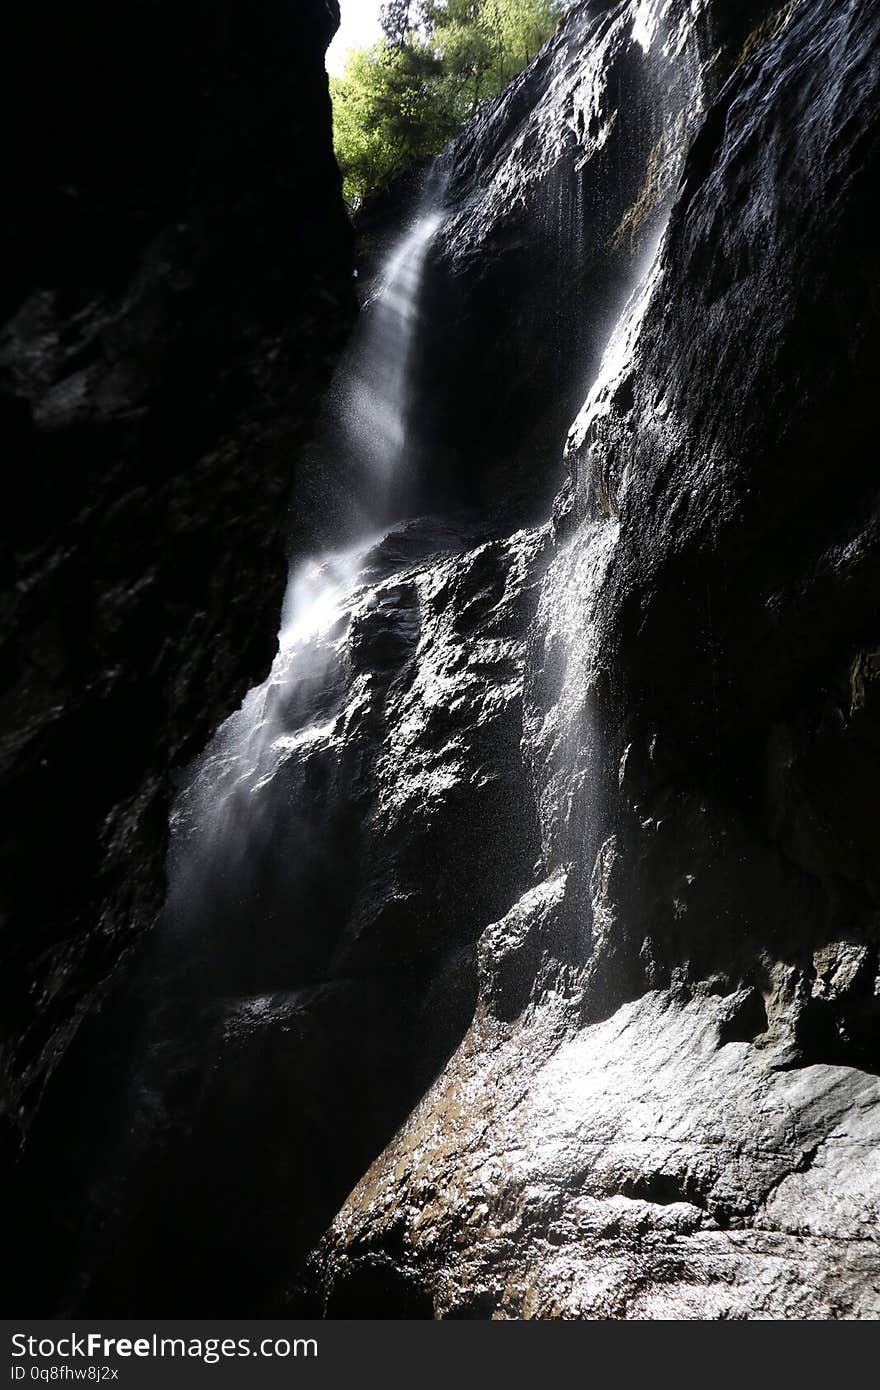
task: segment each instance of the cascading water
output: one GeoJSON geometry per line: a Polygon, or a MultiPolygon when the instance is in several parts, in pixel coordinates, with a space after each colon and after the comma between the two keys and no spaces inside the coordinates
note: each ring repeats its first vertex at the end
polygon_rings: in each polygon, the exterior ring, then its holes
{"type": "MultiPolygon", "coordinates": [[[[638,253],[632,259],[629,297],[614,318],[598,368],[566,438],[565,457],[569,473],[567,539],[561,544],[544,580],[535,631],[536,658],[529,682],[535,693],[535,707],[527,712],[527,737],[536,764],[544,769],[537,789],[541,806],[545,863],[574,863],[585,878],[582,888],[590,895],[590,877],[600,849],[601,801],[617,770],[606,767],[608,751],[596,699],[600,660],[596,612],[619,539],[618,503],[629,479],[608,476],[613,444],[606,436],[614,402],[625,396],[639,331],[661,278],[664,243],[675,189],[681,173],[688,132],[695,129],[705,109],[703,71],[690,46],[705,4],[698,0],[678,19],[661,0],[640,0],[611,19],[604,41],[610,48],[625,33],[641,53],[640,65],[662,98],[658,101],[657,140],[648,162],[650,177],[620,226],[641,224],[638,253]]],[[[596,58],[606,65],[609,59],[597,50],[596,58]]]]}
{"type": "Polygon", "coordinates": [[[395,492],[401,488],[408,447],[411,403],[409,388],[413,349],[421,315],[420,294],[426,261],[432,241],[442,222],[442,210],[436,202],[442,195],[442,181],[435,175],[430,181],[423,208],[390,257],[367,307],[370,318],[368,333],[359,358],[359,366],[349,378],[345,425],[351,447],[366,466],[363,472],[373,492],[368,508],[375,516],[395,503],[395,492]]]}
{"type": "Polygon", "coordinates": [[[350,495],[343,500],[340,529],[356,538],[373,532],[407,514],[418,496],[419,433],[414,411],[414,357],[423,328],[425,271],[433,241],[442,225],[447,176],[442,164],[436,163],[427,171],[415,215],[380,267],[366,300],[361,321],[330,390],[317,449],[338,488],[341,478],[350,495]]]}
{"type": "MultiPolygon", "coordinates": [[[[336,379],[324,428],[325,449],[341,450],[356,493],[343,528],[359,537],[341,549],[293,565],[283,609],[278,652],[266,683],[250,692],[240,710],[224,724],[194,769],[174,808],[166,923],[174,954],[186,955],[190,926],[196,922],[206,950],[200,958],[249,955],[243,941],[237,950],[223,927],[252,934],[255,917],[285,918],[284,935],[295,934],[296,899],[315,890],[302,862],[315,849],[307,789],[299,780],[299,769],[324,755],[332,763],[335,727],[350,694],[345,677],[346,642],[367,577],[376,578],[368,558],[412,490],[405,473],[415,463],[410,421],[412,406],[412,358],[421,316],[421,291],[432,241],[442,223],[445,181],[440,168],[429,171],[415,218],[388,256],[365,307],[362,326],[336,379]],[[283,814],[270,786],[280,773],[285,779],[283,814]]],[[[246,968],[242,986],[257,978],[246,968]]]]}
{"type": "Polygon", "coordinates": [[[627,375],[639,328],[658,282],[666,220],[646,249],[635,288],[608,341],[597,376],[570,431],[565,449],[580,512],[587,511],[585,523],[557,554],[545,578],[536,625],[536,650],[545,654],[536,664],[542,679],[544,669],[556,666],[559,675],[553,719],[547,720],[546,705],[550,693],[543,681],[528,735],[537,757],[550,774],[543,790],[544,853],[549,863],[574,861],[590,869],[596,854],[595,831],[598,820],[593,803],[601,788],[604,742],[594,706],[598,640],[594,620],[597,601],[618,540],[619,524],[602,469],[601,432],[610,401],[627,375]]]}

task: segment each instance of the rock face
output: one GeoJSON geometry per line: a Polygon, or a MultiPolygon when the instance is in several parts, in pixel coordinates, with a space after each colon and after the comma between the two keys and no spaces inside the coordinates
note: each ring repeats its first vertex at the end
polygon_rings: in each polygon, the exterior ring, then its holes
{"type": "Polygon", "coordinates": [[[76,1212],[51,1307],[90,1315],[309,1312],[335,1317],[868,1317],[880,1313],[878,1005],[878,526],[871,446],[878,337],[873,191],[878,173],[880,14],[860,0],[624,1],[575,5],[544,53],[443,155],[444,214],[429,252],[411,371],[421,493],[431,511],[304,568],[289,594],[276,664],[191,769],[175,808],[169,896],[161,932],[120,1004],[123,1063],[89,1070],[106,1107],[98,1138],[54,1190],[54,1207],[76,1212]]]}
{"type": "Polygon", "coordinates": [[[317,1240],[353,1182],[394,1132],[460,1040],[475,1007],[473,922],[501,910],[523,890],[539,848],[538,827],[520,758],[525,640],[551,538],[547,525],[500,540],[483,540],[468,520],[409,523],[353,553],[325,559],[323,574],[306,572],[302,584],[322,598],[283,642],[270,679],[219,732],[177,808],[169,904],[150,974],[161,982],[146,1006],[124,1110],[105,1126],[102,1161],[93,1176],[73,1279],[64,1291],[65,1307],[93,1311],[259,1311],[277,1297],[292,1257],[317,1240]]]}
{"type": "Polygon", "coordinates": [[[608,329],[624,305],[638,269],[664,225],[684,154],[698,123],[718,41],[711,32],[705,4],[695,14],[677,6],[660,44],[649,41],[658,16],[646,10],[642,29],[632,6],[578,5],[543,52],[459,138],[447,154],[449,216],[439,241],[435,292],[428,309],[433,329],[424,348],[419,428],[430,438],[435,470],[422,482],[430,499],[432,483],[454,489],[454,496],[498,511],[502,497],[515,515],[545,518],[561,479],[559,466],[567,430],[598,365],[608,329]]]}
{"type": "MultiPolygon", "coordinates": [[[[0,410],[9,480],[4,508],[3,958],[0,1119],[3,1157],[11,1162],[29,1133],[21,1180],[43,1208],[58,1161],[52,1143],[71,1140],[58,1107],[74,1103],[75,1076],[53,1082],[73,1040],[162,906],[172,768],[188,761],[271,663],[286,574],[287,502],[295,449],[311,429],[319,398],[353,318],[350,236],[332,153],[324,51],[339,19],[335,0],[262,4],[134,3],[123,7],[92,0],[80,6],[22,7],[7,21],[2,90],[17,143],[5,165],[0,347],[0,410]]],[[[47,1268],[53,1257],[28,1230],[27,1243],[47,1268]]]]}
{"type": "MultiPolygon", "coordinates": [[[[604,1022],[579,1028],[576,1010],[558,987],[509,1025],[507,1002],[487,973],[486,999],[466,1041],[394,1143],[358,1185],[319,1254],[325,1315],[340,1318],[381,1302],[387,1315],[413,1308],[438,1317],[697,1318],[876,1316],[878,1182],[875,1159],[880,1106],[877,1078],[855,1069],[825,1065],[780,1072],[748,1041],[728,1041],[731,1021],[747,1011],[742,996],[696,991],[687,1001],[657,990],[619,1008],[604,1022]]],[[[522,935],[542,912],[544,931],[559,896],[552,884],[517,907],[514,931],[522,935]]]]}
{"type": "MultiPolygon", "coordinates": [[[[880,1139],[878,905],[877,519],[871,390],[878,359],[876,204],[880,17],[872,6],[808,1],[746,16],[714,66],[701,65],[700,112],[660,251],[620,320],[566,445],[570,479],[555,507],[555,546],[527,643],[522,754],[542,831],[535,881],[477,940],[478,1002],[472,1026],[439,1078],[350,1196],[300,1281],[331,1317],[379,1307],[446,1317],[867,1317],[879,1314],[880,1206],[874,1157],[880,1139]]],[[[681,52],[676,4],[575,11],[597,44],[604,25],[635,24],[653,52],[681,52]]],[[[494,225],[492,182],[484,180],[472,219],[494,225]]],[[[716,7],[705,6],[696,32],[712,33],[716,7]]]]}

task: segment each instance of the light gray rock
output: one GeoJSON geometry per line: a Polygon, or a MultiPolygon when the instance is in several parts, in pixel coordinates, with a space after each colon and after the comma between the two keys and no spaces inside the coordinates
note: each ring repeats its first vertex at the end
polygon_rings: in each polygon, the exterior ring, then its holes
{"type": "MultiPolygon", "coordinates": [[[[482,1009],[461,1047],[387,1151],[357,1185],[319,1251],[327,1316],[335,1316],[377,1252],[392,1252],[401,1288],[419,1287],[437,1316],[693,1318],[791,1318],[876,1317],[880,1311],[880,1081],[852,1068],[817,1066],[789,1072],[774,1070],[772,1054],[745,1043],[720,1043],[727,1000],[705,992],[684,1003],[665,992],[651,992],[589,1028],[577,1027],[571,1001],[550,992],[507,1027],[482,1009]]],[[[522,904],[526,916],[535,909],[533,895],[522,904]]]]}

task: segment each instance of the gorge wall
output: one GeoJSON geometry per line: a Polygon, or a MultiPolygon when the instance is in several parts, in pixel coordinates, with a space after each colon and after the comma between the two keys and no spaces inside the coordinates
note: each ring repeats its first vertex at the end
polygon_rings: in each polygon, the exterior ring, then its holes
{"type": "Polygon", "coordinates": [[[2,996],[0,1146],[5,1215],[24,1224],[22,1243],[6,1228],[7,1269],[22,1303],[32,1260],[38,1282],[51,1278],[58,1236],[78,1219],[61,1200],[47,1217],[69,1157],[88,1144],[81,1113],[100,1123],[104,1099],[83,1091],[96,1010],[163,903],[172,778],[272,663],[291,534],[310,520],[286,515],[295,450],[312,428],[320,395],[353,320],[352,241],[333,156],[324,51],[339,21],[335,0],[245,6],[237,1],[115,4],[88,0],[84,4],[17,7],[4,22],[2,98],[8,141],[0,298],[0,409],[8,483],[4,505],[2,889],[2,996]]]}
{"type": "MultiPolygon", "coordinates": [[[[324,555],[300,573],[309,604],[288,614],[290,650],[193,767],[176,802],[169,899],[158,931],[59,1075],[29,1152],[51,1231],[67,1233],[45,1310],[108,1315],[309,1313],[333,1317],[851,1317],[880,1313],[878,1005],[878,531],[872,386],[878,362],[877,243],[880,11],[866,0],[624,0],[575,4],[542,54],[443,154],[409,376],[413,516],[324,555]],[[85,1073],[103,1117],[63,1174],[51,1162],[51,1141],[85,1073]]],[[[348,326],[347,237],[339,217],[315,40],[295,100],[311,142],[296,180],[303,254],[279,226],[229,283],[211,257],[194,327],[223,358],[219,442],[128,503],[163,536],[176,517],[201,558],[154,676],[142,639],[107,663],[122,692],[148,694],[193,646],[160,722],[135,721],[156,757],[120,794],[105,862],[76,861],[77,916],[37,913],[34,825],[22,819],[13,880],[39,928],[17,938],[22,979],[49,963],[71,1017],[86,1010],[125,945],[157,911],[161,832],[132,860],[148,811],[168,815],[167,766],[195,753],[270,661],[280,592],[278,519],[291,442],[308,432],[327,365],[348,326]],[[135,896],[124,918],[93,897],[96,885],[135,896]],[[64,921],[53,956],[38,933],[64,921]]],[[[139,394],[104,421],[93,376],[52,395],[51,295],[7,329],[18,363],[12,415],[29,439],[69,440],[54,412],[76,405],[76,440],[147,467],[139,394]]],[[[215,420],[185,332],[153,307],[139,343],[152,343],[145,423],[215,420]],[[182,374],[167,398],[151,374],[170,360],[182,374]]],[[[229,169],[222,226],[267,234],[245,208],[289,169],[278,111],[265,110],[257,160],[229,169]]],[[[87,777],[64,758],[52,764],[59,839],[87,777]]],[[[294,97],[277,43],[260,77],[261,102],[294,97]]],[[[39,723],[21,777],[45,776],[39,723]]],[[[70,553],[44,545],[49,585],[70,553]]],[[[100,742],[71,732],[76,757],[90,759],[100,742]]],[[[95,551],[77,561],[93,602],[95,551]]],[[[77,298],[68,335],[93,323],[77,298]]],[[[104,641],[130,642],[121,611],[104,641]]]]}

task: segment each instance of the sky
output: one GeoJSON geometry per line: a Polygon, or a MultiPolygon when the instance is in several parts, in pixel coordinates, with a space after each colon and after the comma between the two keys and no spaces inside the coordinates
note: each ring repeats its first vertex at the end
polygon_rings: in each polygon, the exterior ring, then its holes
{"type": "Polygon", "coordinates": [[[380,36],[379,13],[381,0],[340,0],[341,16],[341,26],[327,52],[326,63],[327,69],[331,74],[342,75],[347,51],[353,47],[361,47],[369,44],[380,36]]]}

